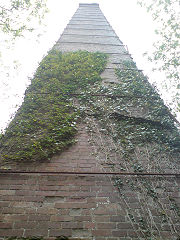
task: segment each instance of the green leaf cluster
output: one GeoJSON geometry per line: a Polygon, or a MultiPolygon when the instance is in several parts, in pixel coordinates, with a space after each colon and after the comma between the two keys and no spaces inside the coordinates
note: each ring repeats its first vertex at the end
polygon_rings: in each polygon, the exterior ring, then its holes
{"type": "Polygon", "coordinates": [[[147,59],[154,63],[154,70],[158,72],[164,72],[166,77],[162,82],[161,80],[161,85],[171,97],[171,107],[173,107],[175,112],[179,112],[180,108],[180,97],[179,86],[180,74],[179,76],[180,68],[180,62],[179,64],[180,54],[179,48],[180,42],[179,19],[179,0],[137,0],[137,2],[149,12],[156,25],[156,29],[155,32],[158,36],[157,40],[153,43],[153,50],[147,54],[147,59]]]}
{"type": "Polygon", "coordinates": [[[37,20],[41,24],[42,20],[47,12],[46,0],[38,0],[34,1],[30,0],[9,0],[7,1],[3,1],[3,3],[0,3],[0,31],[13,37],[14,38],[21,36],[23,36],[25,32],[32,31],[34,30],[34,21],[37,20]]]}
{"type": "Polygon", "coordinates": [[[98,53],[91,53],[84,51],[63,54],[58,51],[52,50],[42,61],[36,72],[31,84],[26,91],[23,104],[22,104],[15,117],[9,125],[5,132],[1,137],[0,144],[1,159],[5,161],[39,161],[48,159],[55,153],[62,151],[66,147],[74,142],[74,137],[77,130],[76,125],[79,115],[77,109],[73,106],[71,94],[80,90],[84,90],[97,81],[101,80],[100,74],[104,69],[107,58],[105,54],[98,53]]]}
{"type": "Polygon", "coordinates": [[[102,126],[111,137],[116,142],[122,147],[121,152],[125,158],[131,160],[137,146],[142,147],[146,144],[157,144],[159,152],[174,153],[179,153],[180,149],[180,135],[175,125],[170,113],[155,88],[153,88],[141,71],[138,70],[134,62],[130,61],[124,61],[121,68],[116,69],[116,74],[119,79],[119,83],[112,84],[108,86],[98,83],[83,93],[84,95],[81,100],[85,107],[80,109],[81,111],[85,111],[88,115],[95,116],[99,121],[102,126]],[[93,92],[113,96],[123,96],[121,97],[110,98],[104,97],[93,97],[89,95],[95,93],[93,92]]]}

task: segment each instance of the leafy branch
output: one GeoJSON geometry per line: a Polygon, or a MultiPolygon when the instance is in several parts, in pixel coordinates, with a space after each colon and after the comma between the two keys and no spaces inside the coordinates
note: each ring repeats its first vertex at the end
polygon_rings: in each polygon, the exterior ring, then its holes
{"type": "Polygon", "coordinates": [[[177,0],[145,0],[147,1],[142,0],[138,0],[138,2],[141,6],[146,8],[147,12],[151,14],[154,21],[156,22],[157,26],[155,33],[159,36],[159,40],[153,44],[154,50],[152,54],[148,53],[148,58],[152,63],[153,61],[155,66],[154,71],[162,71],[166,74],[166,79],[162,84],[165,88],[172,96],[174,104],[175,110],[180,112],[180,74],[179,76],[180,69],[180,65],[179,61],[180,57],[180,48],[179,50],[180,42],[179,15],[179,11],[178,10],[180,6],[180,2],[177,0]]]}
{"type": "Polygon", "coordinates": [[[27,31],[33,31],[34,27],[33,24],[35,19],[36,19],[41,23],[44,16],[47,13],[46,0],[37,0],[33,1],[29,0],[11,0],[0,4],[0,31],[9,35],[13,37],[13,38],[21,36],[27,31]]]}

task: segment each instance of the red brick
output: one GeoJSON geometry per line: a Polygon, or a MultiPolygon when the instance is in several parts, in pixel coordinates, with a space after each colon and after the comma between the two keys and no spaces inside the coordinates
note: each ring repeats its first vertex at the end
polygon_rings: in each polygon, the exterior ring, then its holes
{"type": "Polygon", "coordinates": [[[91,186],[90,189],[91,187],[91,191],[99,192],[104,190],[100,190],[103,188],[100,186],[91,186]]]}
{"type": "Polygon", "coordinates": [[[133,229],[132,225],[129,223],[118,223],[117,226],[118,229],[129,229],[129,230],[133,229]]]}
{"type": "Polygon", "coordinates": [[[39,187],[35,185],[10,185],[10,189],[17,190],[33,190],[39,187]]]}
{"type": "Polygon", "coordinates": [[[56,230],[52,229],[54,230],[50,230],[49,235],[50,237],[63,236],[67,236],[68,237],[72,235],[72,230],[70,229],[66,230],[68,229],[64,230],[56,230]]]}
{"type": "Polygon", "coordinates": [[[116,224],[114,223],[109,223],[111,222],[107,223],[97,223],[97,229],[115,229],[116,228],[116,224]]]}
{"type": "MultiPolygon", "coordinates": [[[[113,193],[114,194],[115,193],[109,192],[100,192],[96,195],[99,197],[111,197],[113,193]]],[[[119,199],[118,200],[119,202],[119,199]]],[[[117,201],[116,200],[116,202],[117,202],[117,201]]]]}
{"type": "Polygon", "coordinates": [[[65,229],[82,229],[83,227],[83,223],[77,222],[65,222],[67,223],[62,223],[62,228],[65,229]]]}
{"type": "Polygon", "coordinates": [[[81,186],[81,191],[90,191],[91,187],[89,186],[81,186]]]}
{"type": "Polygon", "coordinates": [[[12,223],[6,223],[0,222],[0,229],[11,229],[12,227],[12,223]]]}
{"type": "Polygon", "coordinates": [[[0,207],[8,207],[10,204],[11,203],[7,201],[3,201],[1,202],[0,203],[0,207]]]}
{"type": "Polygon", "coordinates": [[[1,195],[0,198],[1,200],[6,201],[17,201],[22,202],[20,201],[25,202],[23,201],[32,202],[38,202],[43,201],[44,197],[39,197],[35,196],[37,197],[27,196],[5,196],[1,195]]]}
{"type": "Polygon", "coordinates": [[[75,215],[74,220],[79,222],[88,221],[92,221],[92,217],[90,216],[76,216],[75,215]]]}
{"type": "MultiPolygon", "coordinates": [[[[10,180],[5,180],[1,179],[1,184],[14,185],[14,179],[10,180]]],[[[23,185],[25,182],[22,180],[16,180],[16,185],[21,184],[19,185],[23,185]]]]}
{"type": "Polygon", "coordinates": [[[115,237],[127,237],[127,231],[115,230],[113,231],[112,232],[112,236],[115,237]]]}
{"type": "Polygon", "coordinates": [[[25,237],[32,237],[36,236],[36,237],[40,236],[47,237],[48,235],[48,229],[32,229],[30,230],[25,230],[24,238],[25,237]]]}
{"type": "Polygon", "coordinates": [[[52,208],[47,208],[43,207],[45,208],[38,208],[37,211],[38,214],[42,214],[51,215],[58,214],[58,209],[52,208]]]}
{"type": "Polygon", "coordinates": [[[94,229],[96,226],[97,225],[93,222],[84,222],[83,225],[84,223],[84,228],[90,229],[94,229]]]}
{"type": "Polygon", "coordinates": [[[55,208],[95,208],[96,206],[96,204],[92,203],[56,203],[55,206],[55,208]]]}
{"type": "Polygon", "coordinates": [[[117,216],[111,216],[110,218],[110,222],[125,222],[125,216],[121,216],[119,215],[117,216]]]}
{"type": "Polygon", "coordinates": [[[0,190],[0,195],[6,195],[4,196],[10,195],[14,195],[15,194],[15,190],[0,190]]]}
{"type": "Polygon", "coordinates": [[[78,181],[76,184],[80,186],[95,186],[95,182],[90,182],[82,181],[78,181]]]}
{"type": "Polygon", "coordinates": [[[17,201],[19,202],[14,201],[11,203],[11,207],[12,205],[15,209],[16,207],[19,208],[23,208],[30,207],[34,206],[34,203],[30,202],[24,202],[20,201],[22,202],[17,201]]]}
{"type": "Polygon", "coordinates": [[[80,215],[85,216],[90,216],[91,215],[90,210],[91,209],[82,209],[82,214],[80,215]]]}
{"type": "MultiPolygon", "coordinates": [[[[65,186],[64,185],[64,190],[71,191],[80,191],[80,186],[67,186],[69,187],[65,186]]],[[[61,190],[63,190],[62,188],[61,190]]]]}
{"type": "Polygon", "coordinates": [[[5,217],[4,217],[6,221],[27,221],[28,217],[27,215],[16,214],[12,214],[10,215],[5,215],[5,217]]]}
{"type": "Polygon", "coordinates": [[[57,221],[62,222],[68,222],[73,220],[73,217],[69,216],[61,216],[53,215],[55,216],[51,216],[50,220],[53,222],[59,222],[57,221]]]}
{"type": "Polygon", "coordinates": [[[96,215],[107,215],[116,214],[116,210],[112,209],[110,210],[105,208],[101,208],[94,211],[95,216],[96,215]]]}
{"type": "Polygon", "coordinates": [[[95,218],[95,222],[100,222],[102,223],[105,222],[103,223],[110,222],[110,216],[95,216],[94,220],[95,218]]]}
{"type": "Polygon", "coordinates": [[[77,196],[71,198],[70,196],[70,198],[66,198],[66,202],[72,202],[70,203],[77,202],[77,203],[82,202],[87,203],[87,199],[84,197],[75,197],[77,196]]]}
{"type": "Polygon", "coordinates": [[[63,216],[70,215],[70,209],[59,209],[59,214],[63,216]]]}
{"type": "Polygon", "coordinates": [[[6,207],[2,209],[1,213],[5,214],[10,213],[8,214],[13,214],[13,208],[9,207],[6,207]]]}
{"type": "Polygon", "coordinates": [[[4,208],[2,209],[2,213],[11,214],[24,214],[25,213],[25,209],[23,208],[15,208],[11,207],[13,208],[7,207],[9,208],[4,208]]]}
{"type": "Polygon", "coordinates": [[[23,222],[15,222],[13,226],[14,229],[22,229],[20,228],[25,229],[32,229],[37,228],[37,222],[25,222],[21,221],[23,222]]]}
{"type": "Polygon", "coordinates": [[[96,182],[96,185],[99,186],[112,186],[113,187],[110,181],[108,180],[109,181],[104,181],[96,182]]]}
{"type": "Polygon", "coordinates": [[[109,199],[111,203],[115,203],[119,202],[120,198],[119,196],[115,196],[114,193],[112,196],[112,193],[110,197],[109,195],[109,199]]]}
{"type": "Polygon", "coordinates": [[[25,190],[16,190],[15,193],[17,196],[35,196],[35,191],[25,190]]]}
{"type": "Polygon", "coordinates": [[[25,196],[23,199],[23,201],[32,202],[41,202],[45,199],[44,198],[43,196],[34,196],[36,197],[30,196],[25,196]]]}
{"type": "Polygon", "coordinates": [[[0,229],[0,237],[22,237],[23,234],[23,230],[18,230],[4,229],[0,229]]]}
{"type": "Polygon", "coordinates": [[[112,186],[110,185],[108,186],[102,186],[101,189],[102,187],[102,192],[112,192],[110,193],[115,192],[112,190],[114,190],[112,186]]]}
{"type": "Polygon", "coordinates": [[[46,221],[42,221],[40,222],[39,222],[37,226],[36,227],[36,228],[41,229],[46,229],[44,228],[51,229],[57,229],[55,230],[63,228],[62,227],[62,223],[60,222],[52,222],[46,221]]]}
{"type": "Polygon", "coordinates": [[[11,185],[2,185],[1,183],[0,188],[0,190],[9,190],[11,185]]]}
{"type": "Polygon", "coordinates": [[[60,188],[60,186],[52,185],[41,185],[40,187],[39,185],[39,190],[48,191],[55,190],[59,190],[60,188]]]}
{"type": "Polygon", "coordinates": [[[112,236],[111,231],[107,230],[92,230],[92,235],[95,236],[108,237],[112,236]]]}
{"type": "Polygon", "coordinates": [[[31,214],[33,215],[29,215],[29,221],[49,221],[50,220],[50,216],[49,215],[45,215],[39,214],[40,215],[33,214],[35,215],[31,214]]]}
{"type": "Polygon", "coordinates": [[[68,191],[57,191],[53,192],[49,192],[43,196],[53,196],[66,197],[70,197],[77,194],[75,193],[77,192],[73,193],[68,191]]]}
{"type": "Polygon", "coordinates": [[[88,202],[103,203],[101,204],[105,203],[108,203],[109,202],[109,198],[107,197],[97,197],[95,198],[88,198],[87,201],[88,202]]]}
{"type": "Polygon", "coordinates": [[[84,192],[80,192],[79,191],[78,196],[85,197],[95,197],[96,196],[96,192],[90,192],[86,191],[88,192],[85,191],[84,192]]]}
{"type": "Polygon", "coordinates": [[[37,179],[33,179],[32,178],[28,179],[26,184],[29,185],[33,185],[37,184],[37,179]]]}

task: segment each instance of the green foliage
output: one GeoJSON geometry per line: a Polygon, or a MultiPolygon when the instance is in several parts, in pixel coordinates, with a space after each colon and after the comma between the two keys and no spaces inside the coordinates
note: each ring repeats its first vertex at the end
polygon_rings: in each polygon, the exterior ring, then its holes
{"type": "Polygon", "coordinates": [[[38,0],[34,1],[30,0],[11,0],[7,1],[4,1],[4,2],[0,4],[0,31],[1,31],[8,34],[13,36],[14,37],[21,36],[26,31],[32,31],[34,27],[33,28],[34,23],[32,20],[36,19],[40,22],[41,22],[44,15],[47,11],[46,4],[46,0],[38,0]]]}
{"type": "MultiPolygon", "coordinates": [[[[89,89],[85,91],[83,96],[79,97],[80,101],[80,111],[84,114],[86,123],[88,123],[88,129],[90,137],[90,142],[94,145],[97,150],[95,153],[100,164],[106,167],[112,171],[121,171],[139,173],[151,172],[160,173],[164,173],[168,170],[174,172],[178,171],[175,167],[179,160],[180,146],[180,134],[174,123],[172,116],[160,97],[155,88],[152,87],[148,80],[132,61],[124,61],[116,71],[117,76],[119,80],[118,83],[99,83],[95,84],[89,89]]],[[[161,224],[171,224],[170,219],[171,215],[168,210],[168,204],[163,204],[162,198],[167,192],[165,188],[167,180],[167,178],[151,176],[117,176],[112,178],[113,181],[120,194],[120,198],[126,208],[127,216],[137,232],[138,240],[143,234],[143,239],[155,240],[160,239],[158,235],[154,230],[156,228],[161,231],[161,224]],[[156,209],[161,219],[161,223],[156,227],[156,223],[153,219],[155,214],[152,212],[156,209]]],[[[175,201],[171,201],[170,208],[174,210],[178,216],[179,211],[175,201]]]]}
{"type": "Polygon", "coordinates": [[[153,53],[148,53],[148,59],[153,62],[154,62],[155,70],[159,71],[163,71],[166,75],[166,81],[163,82],[163,86],[165,86],[167,91],[173,96],[173,100],[176,107],[180,109],[180,95],[179,86],[180,74],[179,76],[180,69],[180,65],[179,61],[180,57],[179,47],[180,43],[179,20],[179,0],[137,0],[140,5],[146,8],[148,12],[152,15],[152,17],[156,24],[156,28],[155,32],[158,36],[158,40],[154,44],[154,49],[153,53]]]}
{"type": "MultiPolygon", "coordinates": [[[[133,62],[123,61],[123,68],[117,69],[116,73],[121,83],[106,87],[101,84],[94,85],[88,92],[84,92],[84,96],[81,99],[85,106],[85,112],[89,115],[95,116],[99,121],[103,128],[113,139],[116,142],[122,147],[121,154],[127,159],[132,160],[134,152],[137,146],[144,146],[144,144],[155,143],[159,146],[158,151],[167,152],[179,152],[180,148],[180,134],[175,126],[168,109],[164,104],[158,93],[156,91],[150,84],[145,76],[138,70],[133,62]],[[90,97],[89,94],[94,92],[109,95],[119,95],[124,97],[109,98],[105,98],[97,100],[97,97],[90,97]]],[[[135,171],[141,171],[141,167],[135,163],[136,165],[132,166],[135,171]]],[[[81,111],[84,111],[83,107],[81,111]]]]}
{"type": "Polygon", "coordinates": [[[169,151],[178,151],[180,148],[180,136],[177,129],[174,125],[173,120],[170,115],[168,108],[164,104],[158,93],[156,91],[150,84],[145,76],[140,72],[136,68],[135,64],[131,62],[124,62],[124,70],[118,69],[117,71],[117,75],[122,82],[119,86],[115,88],[114,93],[119,94],[125,91],[128,96],[133,96],[128,103],[123,98],[119,103],[120,107],[119,112],[124,111],[129,117],[134,107],[136,110],[138,115],[144,114],[144,120],[152,120],[150,121],[139,121],[139,124],[137,124],[136,118],[132,119],[133,118],[122,120],[120,124],[117,124],[117,128],[120,134],[126,136],[126,144],[128,140],[131,144],[126,145],[132,145],[132,143],[140,144],[146,142],[159,142],[164,143],[169,151]],[[121,128],[123,124],[124,128],[121,128]]]}
{"type": "Polygon", "coordinates": [[[8,160],[19,161],[39,161],[47,159],[57,152],[61,151],[70,144],[74,143],[74,138],[76,131],[76,123],[78,119],[78,112],[72,103],[72,99],[69,94],[81,89],[84,90],[97,81],[101,80],[100,74],[104,69],[106,62],[106,55],[99,53],[90,53],[83,51],[72,53],[62,54],[59,52],[53,50],[43,59],[33,79],[31,84],[26,91],[24,101],[17,113],[15,117],[6,130],[5,134],[1,136],[1,158],[6,161],[8,160]]]}

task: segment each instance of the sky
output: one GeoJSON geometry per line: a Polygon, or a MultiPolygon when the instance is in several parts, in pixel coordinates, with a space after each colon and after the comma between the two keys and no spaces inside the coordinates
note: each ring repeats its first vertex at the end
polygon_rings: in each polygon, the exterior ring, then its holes
{"type": "MultiPolygon", "coordinates": [[[[26,34],[26,36],[16,41],[13,48],[5,48],[1,43],[0,50],[1,55],[0,62],[2,66],[0,73],[0,109],[1,113],[0,122],[0,129],[4,129],[23,100],[23,95],[25,90],[30,83],[30,79],[35,71],[40,61],[53,46],[58,39],[79,5],[79,3],[99,3],[101,9],[107,19],[123,43],[128,46],[128,49],[137,65],[139,69],[142,69],[149,78],[151,82],[156,82],[158,85],[158,79],[163,78],[163,76],[155,75],[151,72],[152,66],[142,54],[147,51],[151,51],[153,43],[157,38],[154,32],[155,28],[155,24],[144,8],[137,5],[136,0],[97,0],[93,1],[89,0],[47,0],[49,11],[44,20],[44,24],[40,26],[36,26],[35,32],[26,34]],[[37,35],[42,35],[38,37],[37,35]]],[[[4,45],[8,46],[9,42],[4,45]]]]}

